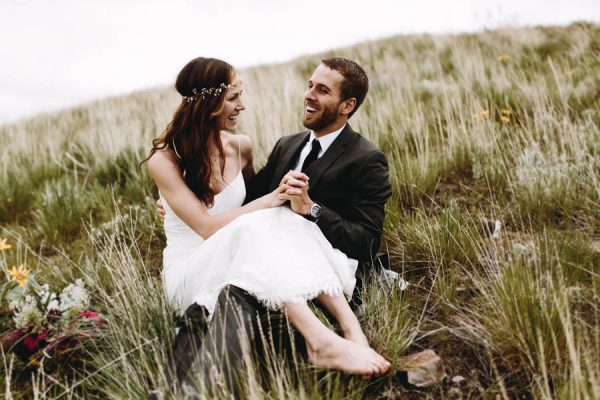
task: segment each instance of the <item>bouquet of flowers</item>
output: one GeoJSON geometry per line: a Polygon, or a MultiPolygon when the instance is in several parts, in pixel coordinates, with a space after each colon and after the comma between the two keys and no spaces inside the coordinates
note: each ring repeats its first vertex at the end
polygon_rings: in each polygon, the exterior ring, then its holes
{"type": "MultiPolygon", "coordinates": [[[[12,285],[15,290],[17,282],[22,289],[9,304],[14,325],[0,337],[0,343],[5,350],[11,350],[29,367],[37,366],[44,360],[44,368],[60,367],[68,361],[71,367],[81,361],[81,351],[83,342],[99,335],[99,331],[104,322],[100,315],[89,310],[89,294],[85,288],[83,281],[79,279],[67,286],[58,294],[50,290],[49,285],[45,284],[40,286],[30,279],[27,283],[28,269],[17,269],[13,267],[14,271],[8,271],[13,277],[12,285]]],[[[8,292],[3,290],[2,297],[8,292]]]]}

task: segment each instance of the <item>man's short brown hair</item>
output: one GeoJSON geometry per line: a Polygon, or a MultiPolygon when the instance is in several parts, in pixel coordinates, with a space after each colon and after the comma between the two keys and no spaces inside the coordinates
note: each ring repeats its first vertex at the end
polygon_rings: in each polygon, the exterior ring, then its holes
{"type": "Polygon", "coordinates": [[[347,100],[351,98],[356,98],[356,105],[349,115],[349,119],[353,115],[365,99],[369,87],[368,78],[363,68],[354,61],[344,58],[335,57],[333,58],[328,58],[321,61],[327,67],[340,73],[344,78],[344,79],[341,85],[341,96],[342,100],[347,100]]]}

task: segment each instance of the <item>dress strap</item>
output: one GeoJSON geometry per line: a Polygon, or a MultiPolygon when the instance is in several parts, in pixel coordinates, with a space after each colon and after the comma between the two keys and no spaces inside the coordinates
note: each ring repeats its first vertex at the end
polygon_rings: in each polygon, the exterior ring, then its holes
{"type": "Polygon", "coordinates": [[[238,143],[238,160],[239,172],[243,171],[242,170],[241,155],[241,146],[240,137],[236,135],[236,136],[238,143]]]}

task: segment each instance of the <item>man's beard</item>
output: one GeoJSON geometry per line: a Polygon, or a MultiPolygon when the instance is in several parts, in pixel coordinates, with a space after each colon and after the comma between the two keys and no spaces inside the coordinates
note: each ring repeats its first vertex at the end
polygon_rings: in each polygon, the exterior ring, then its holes
{"type": "Polygon", "coordinates": [[[337,116],[337,105],[332,105],[323,109],[322,114],[320,117],[311,122],[307,122],[306,118],[303,118],[303,124],[305,127],[314,131],[319,131],[325,128],[331,124],[336,120],[337,116]]]}

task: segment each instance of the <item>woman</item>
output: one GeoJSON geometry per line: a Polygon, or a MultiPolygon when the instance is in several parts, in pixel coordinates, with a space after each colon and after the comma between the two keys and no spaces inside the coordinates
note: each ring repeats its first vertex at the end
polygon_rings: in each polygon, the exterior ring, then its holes
{"type": "Polygon", "coordinates": [[[182,102],[162,137],[154,140],[148,161],[149,171],[158,187],[166,215],[164,223],[168,243],[164,253],[163,278],[167,296],[181,311],[194,303],[205,306],[212,315],[219,292],[227,285],[239,286],[273,309],[282,309],[307,343],[309,363],[362,375],[383,374],[391,364],[369,347],[367,340],[344,296],[350,297],[355,283],[356,262],[331,246],[316,225],[307,221],[282,205],[281,195],[287,189],[283,186],[252,202],[242,206],[245,196],[244,181],[253,178],[252,145],[249,137],[227,133],[236,131],[238,116],[245,108],[241,99],[242,85],[231,66],[218,59],[198,58],[189,62],[178,75],[175,88],[182,96],[182,102]],[[338,321],[344,334],[344,339],[324,326],[308,307],[306,301],[316,298],[338,321]]]}

